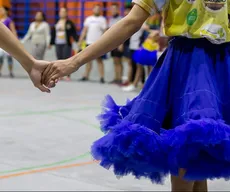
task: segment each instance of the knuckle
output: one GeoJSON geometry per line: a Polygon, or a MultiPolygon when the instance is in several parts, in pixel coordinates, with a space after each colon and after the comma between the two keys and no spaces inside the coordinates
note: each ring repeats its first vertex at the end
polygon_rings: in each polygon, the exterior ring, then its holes
{"type": "Polygon", "coordinates": [[[56,70],[59,74],[61,72],[60,68],[57,68],[56,70]]]}
{"type": "Polygon", "coordinates": [[[57,65],[53,65],[54,69],[58,69],[58,66],[57,65]]]}

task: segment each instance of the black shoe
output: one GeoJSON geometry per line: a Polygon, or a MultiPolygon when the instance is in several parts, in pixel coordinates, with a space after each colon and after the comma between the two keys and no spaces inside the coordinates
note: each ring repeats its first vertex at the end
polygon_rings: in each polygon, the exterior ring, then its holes
{"type": "Polygon", "coordinates": [[[88,78],[84,77],[83,77],[79,80],[82,81],[88,81],[88,78]]]}
{"type": "Polygon", "coordinates": [[[123,82],[120,80],[114,80],[108,83],[111,84],[115,84],[119,85],[123,82]]]}
{"type": "Polygon", "coordinates": [[[101,84],[104,84],[105,83],[104,78],[101,78],[100,81],[101,84]]]}
{"type": "Polygon", "coordinates": [[[112,80],[114,81],[109,82],[109,84],[116,84],[117,80],[112,80]]]}
{"type": "Polygon", "coordinates": [[[9,78],[14,78],[14,74],[11,72],[9,76],[11,77],[9,78]]]}
{"type": "Polygon", "coordinates": [[[118,80],[117,79],[116,84],[121,85],[122,84],[122,80],[118,80]]]}

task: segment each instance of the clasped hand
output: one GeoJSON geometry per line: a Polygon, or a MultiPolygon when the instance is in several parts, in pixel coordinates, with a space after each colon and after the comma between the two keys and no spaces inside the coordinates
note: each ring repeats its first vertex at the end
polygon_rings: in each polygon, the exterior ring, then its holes
{"type": "Polygon", "coordinates": [[[57,83],[59,78],[66,76],[72,73],[78,69],[72,64],[71,59],[67,59],[65,60],[60,60],[51,62],[36,60],[35,61],[30,71],[28,72],[32,82],[33,82],[34,86],[41,90],[42,92],[46,92],[49,93],[51,88],[55,87],[56,83],[57,83]]]}

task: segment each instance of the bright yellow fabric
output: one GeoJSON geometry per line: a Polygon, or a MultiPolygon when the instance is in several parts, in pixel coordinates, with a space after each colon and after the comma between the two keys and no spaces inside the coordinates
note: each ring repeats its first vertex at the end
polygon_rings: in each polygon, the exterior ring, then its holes
{"type": "Polygon", "coordinates": [[[87,47],[86,42],[87,41],[83,41],[81,45],[81,50],[83,50],[87,47]]]}
{"type": "Polygon", "coordinates": [[[159,47],[158,43],[154,42],[152,39],[148,38],[147,38],[142,45],[144,49],[148,50],[149,51],[154,51],[159,49],[159,47]]]}
{"type": "Polygon", "coordinates": [[[153,11],[154,7],[162,8],[164,27],[164,31],[165,35],[170,36],[186,36],[190,38],[200,38],[204,37],[208,39],[212,42],[218,44],[230,41],[230,35],[228,13],[230,14],[230,0],[133,0],[133,2],[137,4],[151,14],[153,11]]]}

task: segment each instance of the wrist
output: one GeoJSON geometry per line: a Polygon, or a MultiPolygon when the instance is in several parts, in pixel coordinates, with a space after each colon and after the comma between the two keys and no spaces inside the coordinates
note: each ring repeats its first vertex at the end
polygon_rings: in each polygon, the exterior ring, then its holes
{"type": "Polygon", "coordinates": [[[69,62],[72,68],[74,68],[76,72],[81,66],[81,65],[78,55],[76,55],[74,56],[70,58],[69,57],[69,62]]]}
{"type": "Polygon", "coordinates": [[[24,58],[23,59],[19,61],[23,67],[26,71],[28,73],[30,73],[35,64],[36,60],[31,56],[32,57],[24,58]]]}

